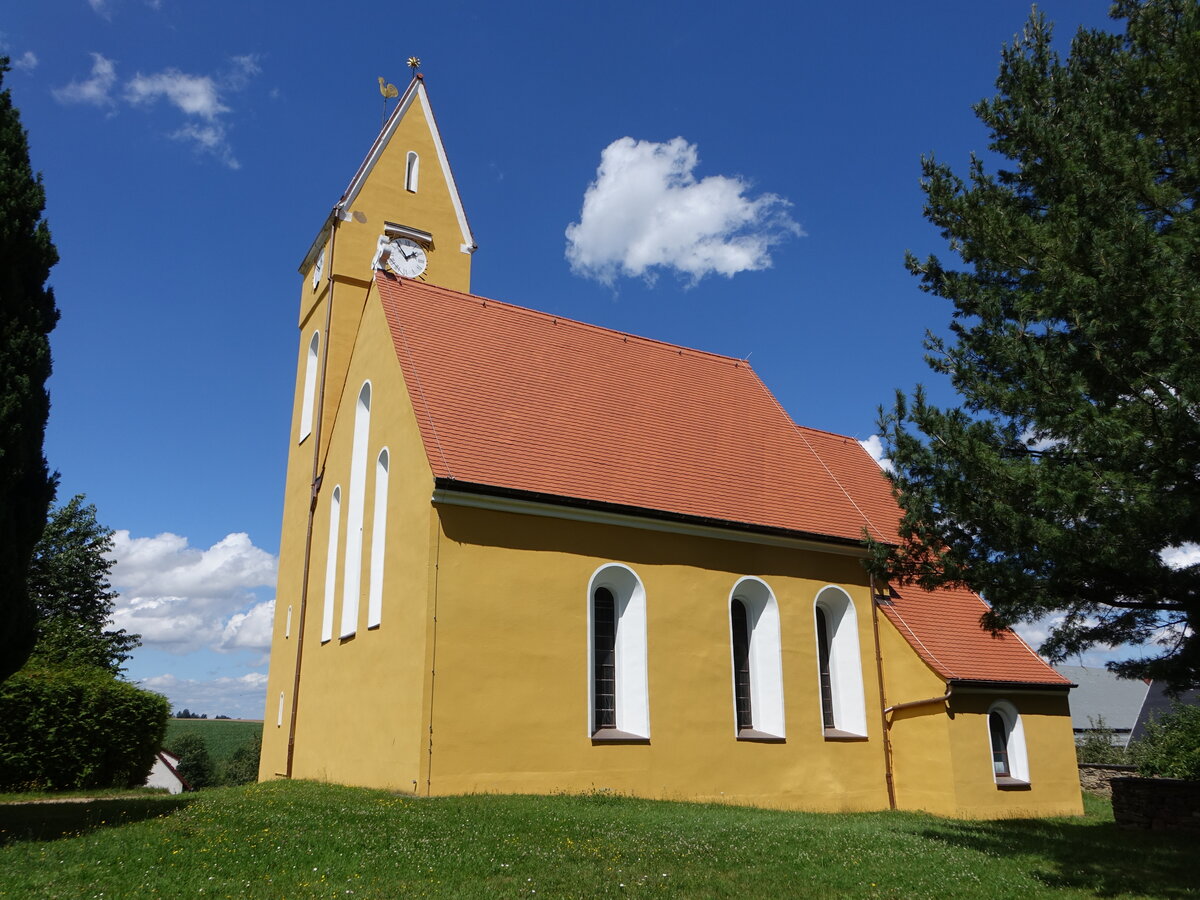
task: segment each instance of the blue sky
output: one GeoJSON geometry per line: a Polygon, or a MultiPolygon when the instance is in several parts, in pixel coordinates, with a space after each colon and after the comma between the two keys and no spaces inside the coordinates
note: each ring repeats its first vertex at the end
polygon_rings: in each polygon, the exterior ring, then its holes
{"type": "MultiPolygon", "coordinates": [[[[63,317],[52,339],[55,362],[46,454],[61,476],[60,499],[84,492],[117,534],[118,621],[145,635],[127,673],[184,706],[211,714],[260,717],[297,344],[297,264],[367,150],[381,122],[380,75],[404,88],[407,57],[417,54],[476,240],[474,292],[650,337],[749,359],[796,421],[869,440],[879,405],[920,380],[949,400],[922,363],[921,335],[946,327],[948,305],[921,293],[902,265],[904,251],[943,251],[937,231],[923,219],[918,159],[929,151],[962,170],[971,151],[986,152],[987,136],[969,107],[992,92],[1001,46],[1020,30],[1030,11],[1026,0],[823,3],[434,3],[419,4],[150,0],[5,0],[0,41],[16,65],[6,78],[30,135],[33,165],[45,175],[48,219],[62,259],[51,276],[63,317]],[[598,171],[603,156],[609,169],[633,166],[648,188],[634,195],[598,171]],[[647,224],[664,203],[675,216],[647,224]]],[[[1041,4],[1064,46],[1079,25],[1106,26],[1106,1],[1049,0],[1041,4]]]]}

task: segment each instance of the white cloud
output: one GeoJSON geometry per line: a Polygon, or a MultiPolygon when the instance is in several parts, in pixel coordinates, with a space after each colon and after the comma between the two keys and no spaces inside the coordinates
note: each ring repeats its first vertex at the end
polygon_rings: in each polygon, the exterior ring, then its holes
{"type": "Polygon", "coordinates": [[[112,107],[115,103],[111,93],[116,81],[115,63],[98,53],[92,53],[93,63],[90,77],[86,80],[73,82],[61,88],[54,89],[52,93],[60,103],[80,103],[102,107],[112,107]]]}
{"type": "Polygon", "coordinates": [[[754,198],[745,195],[750,185],[741,178],[715,175],[698,180],[693,173],[698,163],[697,147],[680,137],[661,143],[623,137],[603,149],[596,177],[585,192],[580,220],[567,226],[567,258],[574,273],[610,284],[619,276],[641,277],[652,281],[659,269],[672,270],[694,284],[710,273],[731,277],[739,272],[765,269],[771,265],[770,248],[788,237],[804,233],[786,211],[791,204],[775,194],[766,193],[754,198]]]}
{"type": "Polygon", "coordinates": [[[1187,542],[1182,544],[1165,548],[1158,553],[1163,563],[1174,569],[1185,568],[1200,563],[1200,544],[1193,542],[1187,542]]]}
{"type": "Polygon", "coordinates": [[[157,107],[161,101],[184,117],[184,122],[167,136],[188,144],[200,153],[211,155],[232,169],[240,168],[228,138],[229,131],[228,118],[232,111],[225,98],[228,93],[243,90],[252,77],[261,71],[255,55],[233,57],[226,69],[215,76],[185,73],[174,67],[150,74],[138,73],[126,81],[118,94],[115,63],[94,52],[94,63],[91,78],[81,82],[73,82],[52,92],[61,103],[87,103],[98,106],[116,107],[118,99],[130,106],[147,110],[157,107]]]}
{"type": "Polygon", "coordinates": [[[263,649],[269,644],[270,620],[274,600],[262,601],[252,589],[275,586],[277,560],[273,555],[253,545],[246,533],[232,533],[206,550],[190,547],[186,538],[166,532],[151,538],[133,538],[126,529],[114,533],[112,584],[119,593],[114,612],[115,625],[141,635],[144,646],[184,654],[206,648],[218,650],[263,649]]]}
{"type": "Polygon", "coordinates": [[[39,59],[33,51],[26,51],[23,55],[12,60],[12,65],[16,70],[29,73],[36,69],[39,63],[39,59]]]}
{"type": "Polygon", "coordinates": [[[227,676],[205,681],[179,678],[169,673],[140,680],[140,686],[165,695],[170,700],[173,712],[178,712],[185,708],[198,713],[206,713],[211,719],[218,715],[225,715],[234,718],[262,719],[264,712],[264,696],[267,680],[267,674],[254,672],[237,677],[227,676]]]}
{"type": "Polygon", "coordinates": [[[162,72],[146,76],[139,73],[126,84],[124,94],[127,101],[134,105],[147,105],[161,98],[165,98],[185,114],[199,116],[210,122],[218,115],[230,111],[222,103],[215,83],[209,76],[196,76],[183,73],[176,69],[167,69],[162,72]]]}
{"type": "Polygon", "coordinates": [[[87,0],[90,6],[94,12],[106,18],[110,17],[110,11],[108,7],[108,0],[87,0]]]}
{"type": "Polygon", "coordinates": [[[884,448],[880,435],[871,435],[867,439],[858,441],[860,445],[874,460],[884,471],[891,472],[895,471],[892,461],[884,456],[884,448]]]}

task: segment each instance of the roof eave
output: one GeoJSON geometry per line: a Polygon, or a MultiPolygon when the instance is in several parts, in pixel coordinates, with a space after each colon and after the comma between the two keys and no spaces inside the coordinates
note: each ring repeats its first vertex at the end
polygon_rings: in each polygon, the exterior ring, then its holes
{"type": "Polygon", "coordinates": [[[448,493],[495,498],[500,501],[591,513],[716,531],[729,532],[767,539],[813,545],[813,548],[866,557],[865,546],[861,540],[783,528],[714,518],[630,505],[525,490],[459,480],[442,476],[435,478],[435,502],[446,501],[448,493]]]}

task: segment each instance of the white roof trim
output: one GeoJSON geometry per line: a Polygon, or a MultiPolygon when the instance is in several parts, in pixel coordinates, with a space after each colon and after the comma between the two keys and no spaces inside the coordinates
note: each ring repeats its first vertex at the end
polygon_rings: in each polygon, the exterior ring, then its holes
{"type": "Polygon", "coordinates": [[[808,539],[759,533],[679,521],[663,520],[615,512],[547,503],[448,489],[435,489],[430,500],[434,505],[459,506],[584,522],[636,528],[644,530],[795,549],[803,549],[862,558],[867,556],[865,549],[857,546],[845,546],[808,539]]]}

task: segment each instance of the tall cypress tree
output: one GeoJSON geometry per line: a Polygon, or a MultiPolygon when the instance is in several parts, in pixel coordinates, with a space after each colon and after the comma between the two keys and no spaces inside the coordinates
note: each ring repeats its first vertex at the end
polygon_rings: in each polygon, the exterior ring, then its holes
{"type": "Polygon", "coordinates": [[[1200,125],[1200,5],[1194,0],[1117,0],[1111,16],[1126,23],[1123,35],[1081,28],[1065,61],[1052,49],[1050,25],[1035,11],[1021,36],[1003,51],[996,96],[975,106],[1000,165],[994,175],[975,157],[965,179],[932,158],[923,161],[926,214],[962,262],[954,268],[934,256],[906,261],[924,290],[953,304],[949,336],[927,338],[929,366],[948,377],[962,399],[958,407],[938,408],[919,388],[911,398],[901,393],[881,423],[896,470],[892,478],[904,514],[899,547],[874,546],[873,572],[924,586],[964,582],[991,602],[991,627],[1048,616],[1058,623],[1043,651],[1061,659],[1098,644],[1147,644],[1144,657],[1115,667],[1120,672],[1165,678],[1179,688],[1200,684],[1200,564],[1183,564],[1200,536],[1200,125]]]}
{"type": "MultiPolygon", "coordinates": [[[[48,336],[59,318],[52,290],[46,286],[51,267],[59,260],[43,215],[45,197],[40,175],[35,175],[30,165],[27,137],[8,89],[0,90],[0,681],[21,667],[34,643],[34,607],[25,584],[31,557],[43,529],[56,484],[43,455],[43,441],[50,403],[45,385],[52,369],[48,336]]],[[[9,68],[8,57],[0,57],[0,87],[9,68]]]]}

